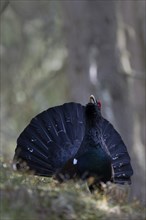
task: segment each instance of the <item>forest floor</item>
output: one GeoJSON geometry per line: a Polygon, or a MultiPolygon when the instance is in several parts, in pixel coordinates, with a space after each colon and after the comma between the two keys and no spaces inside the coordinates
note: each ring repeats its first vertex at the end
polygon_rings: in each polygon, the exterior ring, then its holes
{"type": "Polygon", "coordinates": [[[70,182],[62,184],[61,185],[54,180],[50,178],[38,177],[32,175],[20,174],[12,170],[11,165],[1,160],[0,184],[1,198],[1,207],[0,214],[1,220],[60,220],[119,220],[146,220],[145,216],[146,210],[137,200],[129,202],[126,196],[117,196],[115,192],[110,193],[105,190],[105,192],[102,196],[98,191],[93,194],[90,193],[85,183],[80,183],[70,182]]]}

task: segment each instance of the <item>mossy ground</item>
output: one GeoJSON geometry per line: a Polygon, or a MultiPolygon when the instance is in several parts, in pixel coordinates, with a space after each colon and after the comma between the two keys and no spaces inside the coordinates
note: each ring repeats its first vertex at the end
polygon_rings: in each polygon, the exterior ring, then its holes
{"type": "Polygon", "coordinates": [[[2,160],[1,165],[0,181],[1,180],[0,186],[1,194],[1,209],[0,214],[1,220],[58,220],[62,219],[69,220],[74,220],[78,219],[83,220],[128,220],[145,220],[145,209],[138,201],[134,201],[128,202],[126,194],[121,195],[117,193],[114,187],[111,187],[112,190],[105,190],[102,196],[98,191],[93,194],[90,193],[85,183],[68,182],[61,185],[54,180],[50,178],[38,177],[32,175],[20,174],[13,171],[10,164],[3,161],[2,160]]]}

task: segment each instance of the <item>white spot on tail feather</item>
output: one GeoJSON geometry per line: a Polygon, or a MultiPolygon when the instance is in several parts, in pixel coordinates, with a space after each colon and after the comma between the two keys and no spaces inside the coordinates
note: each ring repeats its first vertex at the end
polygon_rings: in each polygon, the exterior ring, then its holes
{"type": "Polygon", "coordinates": [[[77,159],[75,157],[73,160],[73,164],[76,165],[77,163],[77,159]]]}

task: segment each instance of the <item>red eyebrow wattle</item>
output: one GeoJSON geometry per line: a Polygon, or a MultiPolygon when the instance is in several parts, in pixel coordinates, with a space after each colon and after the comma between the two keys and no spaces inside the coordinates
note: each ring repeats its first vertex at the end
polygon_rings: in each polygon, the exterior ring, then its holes
{"type": "Polygon", "coordinates": [[[97,104],[100,109],[101,107],[101,101],[98,101],[97,104]]]}

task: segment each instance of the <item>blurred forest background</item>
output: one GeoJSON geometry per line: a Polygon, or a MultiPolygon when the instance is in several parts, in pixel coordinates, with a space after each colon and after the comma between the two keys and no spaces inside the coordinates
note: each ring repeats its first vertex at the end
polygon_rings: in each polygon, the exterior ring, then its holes
{"type": "Polygon", "coordinates": [[[132,160],[132,164],[134,171],[132,190],[133,197],[138,197],[141,201],[145,200],[146,192],[145,188],[146,180],[145,165],[146,133],[146,74],[146,55],[145,51],[146,47],[146,0],[129,0],[125,1],[119,0],[102,1],[98,0],[94,1],[86,0],[53,0],[19,0],[1,0],[1,5],[0,9],[1,15],[0,50],[1,70],[1,154],[5,161],[11,161],[13,157],[17,137],[24,128],[29,122],[31,118],[40,112],[52,106],[61,104],[65,102],[74,101],[84,104],[88,102],[89,94],[94,94],[102,103],[102,113],[116,128],[120,133],[123,139],[126,144],[132,160]]]}

